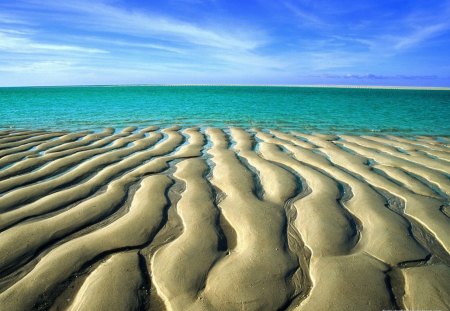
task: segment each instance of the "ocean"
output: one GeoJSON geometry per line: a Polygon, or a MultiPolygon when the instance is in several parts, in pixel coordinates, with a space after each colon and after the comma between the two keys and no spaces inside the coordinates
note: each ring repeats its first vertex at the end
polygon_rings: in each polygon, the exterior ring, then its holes
{"type": "Polygon", "coordinates": [[[90,86],[88,87],[30,87],[0,88],[0,128],[64,130],[99,130],[105,127],[122,128],[128,126],[145,127],[151,125],[208,126],[227,127],[232,126],[277,129],[285,131],[294,130],[308,132],[362,134],[431,135],[450,135],[450,90],[435,90],[344,88],[225,86],[90,86]]]}

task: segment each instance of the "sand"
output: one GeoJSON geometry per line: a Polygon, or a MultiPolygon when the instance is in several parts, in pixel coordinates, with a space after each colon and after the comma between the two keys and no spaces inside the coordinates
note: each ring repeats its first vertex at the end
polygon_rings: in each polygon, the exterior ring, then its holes
{"type": "Polygon", "coordinates": [[[152,126],[144,129],[129,127],[119,131],[109,128],[101,132],[61,132],[13,130],[0,131],[0,310],[315,310],[450,309],[450,138],[418,137],[331,135],[235,128],[160,128],[152,126]]]}

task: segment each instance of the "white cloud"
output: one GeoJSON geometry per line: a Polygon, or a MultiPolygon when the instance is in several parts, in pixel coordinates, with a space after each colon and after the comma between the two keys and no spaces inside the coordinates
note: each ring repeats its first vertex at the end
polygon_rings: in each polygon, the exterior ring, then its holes
{"type": "Polygon", "coordinates": [[[27,80],[41,75],[58,77],[54,79],[47,77],[45,84],[65,83],[71,74],[73,81],[86,77],[86,83],[158,83],[158,79],[169,82],[184,79],[187,84],[190,77],[199,81],[226,74],[241,76],[245,66],[245,75],[280,68],[284,64],[269,55],[259,54],[257,49],[267,43],[267,36],[260,31],[222,22],[214,25],[201,25],[205,21],[193,22],[184,21],[168,16],[146,11],[131,11],[110,2],[100,1],[93,2],[68,0],[59,2],[42,0],[23,0],[18,7],[30,21],[38,23],[42,27],[36,27],[36,33],[0,31],[0,50],[9,53],[2,63],[2,72],[9,72],[11,81],[16,81],[11,77],[30,70],[32,74],[27,80]],[[50,39],[59,33],[48,26],[57,25],[72,30],[70,35],[62,33],[64,42],[76,42],[76,44],[62,44],[50,39]],[[48,38],[44,43],[42,38],[48,38]],[[98,56],[92,58],[92,53],[98,56]]]}
{"type": "Polygon", "coordinates": [[[55,52],[63,52],[86,53],[90,54],[103,53],[107,53],[107,51],[95,48],[89,48],[77,46],[61,44],[52,44],[37,42],[33,40],[23,36],[13,35],[8,32],[4,32],[0,31],[0,49],[7,52],[18,53],[55,52]]]}
{"type": "Polygon", "coordinates": [[[35,72],[42,73],[52,74],[57,71],[65,71],[75,65],[74,63],[65,61],[38,61],[33,63],[13,65],[0,66],[0,72],[17,73],[31,73],[31,74],[35,72]]]}
{"type": "Polygon", "coordinates": [[[398,41],[395,45],[395,49],[401,50],[413,47],[423,42],[432,38],[449,29],[449,23],[440,23],[438,24],[428,25],[420,27],[407,35],[398,39],[398,41]]]}
{"type": "Polygon", "coordinates": [[[42,1],[28,0],[27,2],[35,5],[39,5],[47,8],[51,8],[57,12],[64,12],[64,19],[70,22],[71,26],[85,29],[90,31],[94,30],[102,32],[117,33],[136,36],[159,39],[176,42],[187,42],[192,44],[227,49],[252,50],[265,44],[267,39],[265,35],[260,31],[256,29],[249,29],[239,28],[235,25],[199,25],[184,21],[160,14],[148,12],[140,12],[129,10],[114,6],[102,1],[93,3],[82,0],[78,1],[69,0],[65,1],[45,1],[44,6],[42,1]]]}

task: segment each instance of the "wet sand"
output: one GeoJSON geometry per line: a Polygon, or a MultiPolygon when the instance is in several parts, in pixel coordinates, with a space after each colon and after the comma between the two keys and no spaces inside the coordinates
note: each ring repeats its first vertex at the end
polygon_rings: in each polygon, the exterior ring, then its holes
{"type": "Polygon", "coordinates": [[[240,128],[159,128],[152,126],[144,129],[130,127],[119,131],[109,128],[100,133],[0,130],[0,310],[321,310],[450,309],[450,138],[420,137],[327,135],[240,128]]]}

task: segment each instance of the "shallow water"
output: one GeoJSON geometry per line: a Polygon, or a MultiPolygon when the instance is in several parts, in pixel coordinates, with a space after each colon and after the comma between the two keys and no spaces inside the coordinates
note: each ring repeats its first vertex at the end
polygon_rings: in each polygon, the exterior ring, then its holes
{"type": "Polygon", "coordinates": [[[159,125],[163,126],[177,124],[184,126],[232,126],[255,127],[312,132],[365,134],[370,133],[384,133],[404,135],[450,135],[450,91],[442,90],[347,89],[343,88],[275,87],[266,87],[184,86],[98,86],[94,87],[46,87],[0,88],[0,128],[55,129],[65,129],[69,130],[92,129],[96,130],[107,126],[115,127],[159,125]]]}

